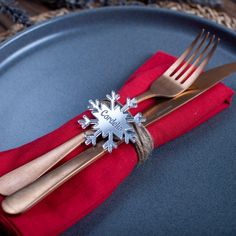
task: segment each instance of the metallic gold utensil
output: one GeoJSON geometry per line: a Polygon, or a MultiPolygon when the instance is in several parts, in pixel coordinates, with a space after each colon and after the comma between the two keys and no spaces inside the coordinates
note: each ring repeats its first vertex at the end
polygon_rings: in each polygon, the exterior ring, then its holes
{"type": "MultiPolygon", "coordinates": [[[[183,92],[191,86],[203,70],[216,50],[219,38],[215,39],[215,35],[211,36],[209,32],[207,32],[203,29],[201,33],[197,36],[191,44],[176,61],[167,69],[165,73],[153,82],[149,90],[136,98],[138,103],[153,97],[166,97],[171,98],[176,96],[183,92]],[[198,57],[198,55],[201,50],[202,51],[198,57]],[[189,65],[193,62],[193,65],[189,65]]],[[[69,140],[65,143],[57,147],[49,152],[18,168],[0,177],[0,194],[8,196],[13,193],[34,181],[56,164],[72,151],[83,143],[86,135],[83,133],[69,140]]]]}
{"type": "Polygon", "coordinates": [[[8,195],[14,192],[32,182],[39,177],[57,163],[60,161],[59,157],[64,157],[67,155],[84,141],[85,132],[78,135],[66,142],[56,148],[41,156],[29,162],[10,172],[4,175],[0,179],[0,193],[4,195],[8,195]]]}
{"type": "MultiPolygon", "coordinates": [[[[102,142],[95,147],[91,147],[76,157],[41,177],[33,183],[13,194],[5,198],[2,203],[2,207],[4,211],[10,214],[17,214],[27,210],[61,185],[71,178],[76,174],[104,155],[106,152],[102,147],[102,142]]],[[[153,107],[143,114],[148,118],[144,126],[147,126],[180,107],[191,100],[195,98],[222,80],[227,76],[235,72],[236,72],[236,62],[218,67],[202,74],[195,82],[191,89],[175,98],[166,101],[153,107]]]]}
{"type": "Polygon", "coordinates": [[[211,36],[208,43],[198,57],[197,56],[200,50],[211,34],[208,31],[205,35],[203,30],[201,34],[197,36],[197,37],[192,43],[178,59],[178,60],[169,67],[165,72],[165,73],[152,83],[149,90],[135,98],[139,103],[150,98],[157,97],[166,97],[171,98],[175,97],[186,90],[191,86],[201,73],[207,64],[214,53],[217,47],[218,43],[220,39],[218,37],[215,41],[215,35],[211,36]],[[189,55],[203,34],[203,37],[198,47],[194,51],[193,53],[185,63],[184,61],[189,55]],[[198,65],[204,56],[206,58],[198,65]],[[207,51],[210,47],[212,46],[208,54],[207,51]],[[196,57],[196,60],[192,63],[192,62],[196,57]],[[190,67],[190,62],[192,65],[190,67]]]}

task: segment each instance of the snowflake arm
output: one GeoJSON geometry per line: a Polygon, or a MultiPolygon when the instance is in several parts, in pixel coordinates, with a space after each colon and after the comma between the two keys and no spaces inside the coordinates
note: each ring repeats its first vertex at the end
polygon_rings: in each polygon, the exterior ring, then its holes
{"type": "Polygon", "coordinates": [[[131,108],[136,108],[137,106],[137,102],[136,98],[130,99],[131,98],[127,98],[126,103],[121,109],[122,112],[126,112],[127,111],[131,108]]]}
{"type": "Polygon", "coordinates": [[[142,122],[145,122],[146,120],[142,115],[141,113],[137,113],[134,117],[130,115],[126,117],[127,122],[132,123],[134,123],[140,126],[142,122]]]}
{"type": "Polygon", "coordinates": [[[128,144],[130,140],[132,143],[135,143],[136,139],[136,135],[134,131],[132,130],[126,130],[124,136],[125,143],[128,144]]]}
{"type": "Polygon", "coordinates": [[[100,134],[101,136],[102,131],[101,130],[97,130],[96,132],[90,135],[86,135],[85,138],[85,144],[87,145],[92,144],[94,147],[96,144],[97,138],[100,134]]]}
{"type": "Polygon", "coordinates": [[[114,134],[110,133],[109,132],[108,139],[103,145],[103,147],[106,151],[107,150],[110,154],[114,148],[117,148],[117,144],[113,141],[113,135],[114,134]]]}
{"type": "Polygon", "coordinates": [[[113,91],[112,90],[111,95],[106,95],[107,98],[110,102],[110,109],[113,110],[114,110],[115,106],[115,102],[119,100],[120,96],[113,91]]]}
{"type": "Polygon", "coordinates": [[[100,109],[100,104],[99,100],[95,99],[97,100],[94,101],[90,99],[89,101],[90,105],[87,107],[94,112],[101,110],[100,109]]]}
{"type": "Polygon", "coordinates": [[[78,121],[78,122],[81,126],[83,129],[87,128],[88,126],[92,124],[95,124],[99,121],[96,119],[92,119],[88,118],[85,114],[83,117],[83,119],[79,120],[78,121]]]}

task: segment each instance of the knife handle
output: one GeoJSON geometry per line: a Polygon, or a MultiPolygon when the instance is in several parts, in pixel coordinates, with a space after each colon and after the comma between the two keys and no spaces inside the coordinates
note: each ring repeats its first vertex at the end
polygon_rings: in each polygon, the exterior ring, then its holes
{"type": "Polygon", "coordinates": [[[45,154],[27,163],[0,177],[0,194],[7,196],[15,192],[36,180],[57,163],[77,147],[83,142],[85,138],[85,133],[81,133],[59,146],[45,154]]]}
{"type": "Polygon", "coordinates": [[[37,203],[76,174],[82,170],[102,156],[106,152],[100,143],[95,147],[90,148],[85,151],[81,154],[74,158],[68,161],[64,164],[60,166],[48,173],[42,176],[34,182],[13,194],[5,198],[2,202],[2,207],[5,212],[11,214],[16,214],[21,213],[25,211],[37,203]]]}

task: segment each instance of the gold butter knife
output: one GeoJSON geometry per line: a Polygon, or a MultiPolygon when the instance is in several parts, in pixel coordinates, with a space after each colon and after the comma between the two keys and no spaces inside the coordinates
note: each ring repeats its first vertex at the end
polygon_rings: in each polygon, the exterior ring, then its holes
{"type": "MultiPolygon", "coordinates": [[[[106,152],[102,147],[102,142],[95,147],[91,147],[71,160],[68,161],[64,164],[41,177],[34,182],[13,194],[5,198],[2,203],[2,207],[4,211],[10,214],[17,214],[26,211],[41,200],[46,196],[79,172],[104,155],[106,152]]],[[[229,75],[236,72],[236,62],[212,69],[202,74],[195,82],[191,89],[175,98],[156,105],[143,114],[148,118],[144,125],[147,126],[180,107],[191,100],[195,98],[216,84],[224,78],[229,75]]]]}

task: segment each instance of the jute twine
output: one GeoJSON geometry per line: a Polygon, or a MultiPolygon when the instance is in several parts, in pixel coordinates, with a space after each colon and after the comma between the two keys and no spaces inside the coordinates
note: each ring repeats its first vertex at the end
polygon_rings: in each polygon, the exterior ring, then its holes
{"type": "MultiPolygon", "coordinates": [[[[152,3],[151,6],[159,8],[164,8],[171,9],[192,14],[214,21],[231,29],[236,31],[236,18],[230,16],[225,12],[221,10],[215,9],[213,9],[207,6],[203,6],[198,4],[184,3],[168,1],[157,1],[156,3],[152,3]]],[[[50,11],[31,17],[30,20],[35,24],[55,17],[60,16],[67,14],[72,11],[64,8],[60,8],[62,9],[50,11]]],[[[11,36],[20,31],[24,28],[22,25],[18,24],[14,24],[11,28],[0,34],[0,41],[4,41],[5,40],[10,36],[11,36]]],[[[92,7],[90,8],[95,8],[102,7],[98,4],[94,4],[90,6],[92,7]]],[[[78,10],[73,10],[79,12],[83,9],[76,9],[78,10]]]]}
{"type": "Polygon", "coordinates": [[[138,156],[140,165],[141,164],[142,164],[147,160],[151,153],[154,148],[154,145],[153,140],[149,131],[142,125],[139,126],[135,124],[133,126],[136,133],[136,142],[134,143],[138,156]]]}

